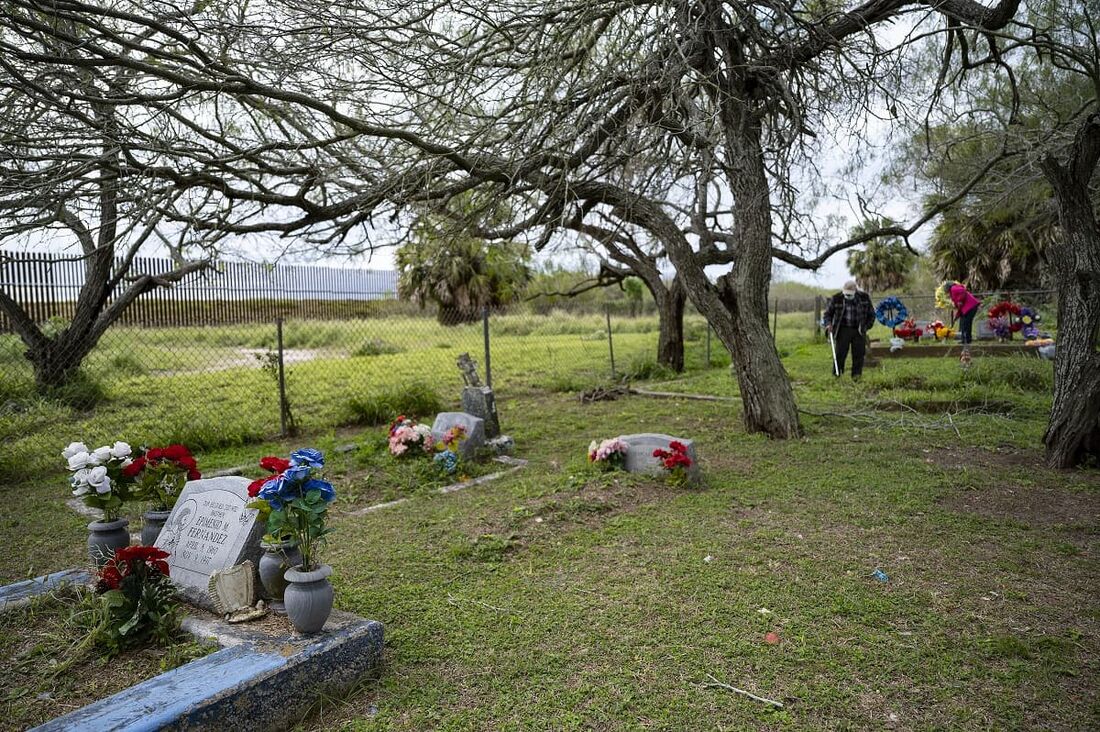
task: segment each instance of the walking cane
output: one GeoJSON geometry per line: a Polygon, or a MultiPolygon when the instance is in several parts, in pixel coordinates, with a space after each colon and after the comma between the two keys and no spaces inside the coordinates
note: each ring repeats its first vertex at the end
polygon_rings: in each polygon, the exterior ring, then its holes
{"type": "Polygon", "coordinates": [[[830,343],[834,366],[834,375],[839,376],[840,374],[837,360],[835,340],[832,332],[831,328],[828,334],[830,343]]]}

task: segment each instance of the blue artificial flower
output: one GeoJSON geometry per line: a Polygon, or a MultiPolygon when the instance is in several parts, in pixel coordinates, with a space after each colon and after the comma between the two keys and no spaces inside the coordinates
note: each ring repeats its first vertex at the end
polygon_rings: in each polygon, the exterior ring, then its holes
{"type": "Polygon", "coordinates": [[[459,459],[457,454],[451,450],[445,450],[436,454],[433,459],[448,474],[452,474],[456,471],[459,459]]]}
{"type": "Polygon", "coordinates": [[[303,487],[305,492],[316,490],[320,491],[322,499],[326,502],[330,502],[334,500],[336,495],[333,485],[329,482],[318,479],[310,479],[303,487]]]}
{"type": "Polygon", "coordinates": [[[314,448],[302,448],[291,453],[290,458],[291,464],[295,466],[306,466],[316,469],[322,469],[324,466],[324,456],[322,452],[314,448]]]}
{"type": "Polygon", "coordinates": [[[284,471],[283,475],[287,482],[297,484],[309,480],[312,470],[312,466],[301,464],[295,464],[284,471]]]}
{"type": "Polygon", "coordinates": [[[266,501],[271,506],[272,510],[278,511],[282,509],[284,501],[282,493],[285,483],[283,477],[278,477],[270,480],[263,484],[257,496],[257,497],[266,501]]]}

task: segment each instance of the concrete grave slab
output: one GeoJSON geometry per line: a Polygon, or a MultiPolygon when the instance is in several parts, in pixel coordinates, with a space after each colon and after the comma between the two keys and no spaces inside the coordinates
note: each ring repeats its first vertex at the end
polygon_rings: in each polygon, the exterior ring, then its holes
{"type": "Polygon", "coordinates": [[[692,466],[688,470],[689,481],[697,481],[700,477],[700,471],[695,449],[694,440],[655,433],[641,433],[629,435],[622,435],[618,438],[627,443],[628,449],[626,454],[625,467],[627,472],[654,474],[665,474],[659,458],[653,457],[653,452],[658,449],[668,450],[671,442],[676,441],[683,443],[692,461],[692,466]]]}
{"type": "Polygon", "coordinates": [[[445,412],[437,415],[432,427],[432,435],[438,442],[448,430],[455,426],[462,426],[466,431],[466,438],[462,443],[460,449],[460,457],[464,459],[472,459],[476,453],[485,443],[485,433],[484,420],[476,416],[463,412],[445,412]]]}
{"type": "Polygon", "coordinates": [[[212,610],[213,604],[208,594],[209,579],[213,572],[231,567],[248,559],[257,567],[262,551],[259,544],[265,528],[255,509],[245,508],[251,500],[246,490],[251,481],[242,477],[220,477],[187,482],[155,544],[169,553],[170,576],[186,600],[212,610]]]}

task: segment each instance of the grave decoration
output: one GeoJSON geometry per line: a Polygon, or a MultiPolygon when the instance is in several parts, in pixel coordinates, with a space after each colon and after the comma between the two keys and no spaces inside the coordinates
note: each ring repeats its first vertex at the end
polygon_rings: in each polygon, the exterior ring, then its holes
{"type": "Polygon", "coordinates": [[[897,296],[889,296],[881,301],[876,308],[875,315],[876,319],[882,324],[887,327],[893,328],[904,322],[908,316],[908,310],[897,296]]]}
{"type": "Polygon", "coordinates": [[[939,285],[934,292],[934,303],[936,308],[942,310],[954,310],[954,305],[950,298],[950,288],[957,283],[949,281],[939,285]]]}
{"type": "Polygon", "coordinates": [[[625,469],[626,457],[630,446],[621,438],[610,438],[598,442],[594,440],[590,443],[588,450],[588,461],[608,471],[625,469]]]}
{"type": "Polygon", "coordinates": [[[211,598],[216,611],[229,623],[239,623],[260,618],[267,614],[267,608],[263,600],[257,600],[257,591],[255,579],[256,572],[250,560],[245,560],[242,564],[216,571],[211,575],[208,586],[208,593],[211,598]]]}
{"type": "Polygon", "coordinates": [[[72,442],[61,452],[71,473],[69,480],[73,495],[80,498],[85,505],[102,511],[102,518],[88,525],[89,533],[87,544],[90,558],[98,566],[103,566],[113,551],[129,545],[128,520],[120,517],[121,508],[131,497],[131,489],[135,480],[125,474],[125,470],[131,463],[132,448],[125,442],[117,441],[111,446],[105,446],[90,450],[83,442],[72,442]]]}
{"type": "Polygon", "coordinates": [[[685,483],[698,481],[700,474],[693,441],[689,439],[654,433],[641,433],[643,434],[623,435],[618,438],[627,444],[625,467],[627,472],[655,474],[663,474],[672,472],[665,461],[671,459],[670,468],[682,468],[682,472],[674,473],[673,478],[682,478],[685,483]],[[661,457],[660,453],[668,453],[669,457],[661,457]],[[678,443],[675,448],[672,443],[678,443]]]}
{"type": "Polygon", "coordinates": [[[426,425],[420,424],[404,415],[400,415],[389,427],[389,447],[391,454],[397,457],[406,457],[432,453],[435,441],[433,430],[426,425]]]}
{"type": "Polygon", "coordinates": [[[177,444],[164,447],[152,448],[135,457],[129,465],[123,469],[123,474],[134,481],[133,498],[150,503],[150,509],[143,515],[142,544],[147,545],[154,544],[186,482],[202,479],[195,459],[187,447],[177,444]]]}
{"type": "Polygon", "coordinates": [[[288,584],[284,594],[285,609],[290,621],[299,632],[310,633],[320,631],[332,610],[333,590],[328,578],[332,571],[330,566],[318,562],[317,555],[331,530],[325,523],[328,506],[335,498],[334,486],[322,478],[324,467],[324,454],[314,448],[304,448],[291,453],[288,467],[262,484],[249,507],[259,510],[266,519],[267,532],[265,539],[270,543],[279,538],[289,536],[289,543],[300,552],[302,560],[300,564],[287,570],[284,576],[288,584]]]}
{"type": "Polygon", "coordinates": [[[917,342],[923,334],[924,330],[916,325],[914,319],[908,317],[905,321],[893,328],[893,333],[896,337],[917,342]]]}
{"type": "MultiPolygon", "coordinates": [[[[260,558],[257,570],[269,608],[277,614],[285,614],[284,595],[287,584],[285,577],[286,571],[302,562],[301,554],[288,532],[266,535],[261,543],[264,553],[260,558]]],[[[270,474],[252,482],[248,487],[248,496],[255,498],[265,483],[274,478],[281,477],[284,471],[291,466],[290,460],[274,456],[267,456],[260,459],[259,466],[270,474]]]]}
{"type": "Polygon", "coordinates": [[[260,542],[263,530],[257,510],[249,505],[248,478],[229,476],[187,482],[155,543],[156,547],[168,552],[171,578],[185,600],[208,609],[213,609],[213,602],[208,593],[210,575],[250,559],[255,565],[261,553],[260,542]]]}
{"type": "Polygon", "coordinates": [[[434,444],[444,440],[450,431],[460,427],[466,437],[455,445],[458,457],[463,460],[471,460],[475,458],[478,450],[485,446],[485,432],[484,421],[479,417],[463,412],[444,412],[437,415],[431,429],[434,444]]]}
{"type": "Polygon", "coordinates": [[[1008,300],[1004,300],[991,307],[988,314],[988,325],[995,335],[1002,340],[1010,340],[1014,332],[1019,332],[1023,327],[1023,323],[1017,320],[1022,313],[1021,307],[1016,303],[1008,300]]]}
{"type": "Polygon", "coordinates": [[[661,460],[661,465],[669,474],[674,485],[686,485],[688,481],[688,472],[692,467],[694,463],[685,444],[679,441],[674,440],[669,443],[668,449],[656,448],[652,456],[661,460]]]}
{"type": "Polygon", "coordinates": [[[956,335],[957,331],[956,329],[946,325],[940,320],[936,320],[929,323],[926,330],[931,333],[937,341],[950,340],[956,335]]]}
{"type": "Polygon", "coordinates": [[[466,429],[461,425],[455,425],[441,435],[443,436],[435,444],[437,452],[433,459],[443,472],[452,476],[457,470],[460,460],[459,454],[462,446],[466,439],[466,429]]]}
{"type": "Polygon", "coordinates": [[[1021,332],[1024,338],[1031,340],[1039,339],[1041,336],[1038,325],[1041,321],[1041,315],[1034,309],[1027,307],[1022,307],[1020,313],[1019,321],[1021,324],[1021,332]]]}
{"type": "Polygon", "coordinates": [[[91,631],[95,642],[105,644],[109,657],[123,649],[144,644],[152,640],[167,644],[179,629],[180,621],[175,590],[170,580],[169,554],[155,547],[143,546],[122,547],[98,570],[96,586],[103,611],[101,623],[91,631]]]}

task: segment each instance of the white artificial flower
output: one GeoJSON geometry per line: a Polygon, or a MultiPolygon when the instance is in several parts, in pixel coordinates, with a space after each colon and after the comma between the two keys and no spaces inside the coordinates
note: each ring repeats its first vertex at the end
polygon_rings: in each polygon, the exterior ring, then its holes
{"type": "Polygon", "coordinates": [[[128,443],[120,441],[116,441],[110,449],[111,456],[120,459],[129,457],[132,453],[132,448],[128,443]]]}
{"type": "Polygon", "coordinates": [[[120,467],[124,469],[130,466],[133,462],[132,458],[126,457],[128,458],[123,459],[121,463],[120,462],[120,467]]]}
{"type": "Polygon", "coordinates": [[[88,485],[96,490],[97,493],[102,494],[111,492],[111,481],[107,473],[107,467],[99,466],[91,468],[88,472],[87,479],[88,485]]]}
{"type": "Polygon", "coordinates": [[[89,486],[85,483],[74,486],[76,487],[72,490],[72,495],[78,497],[82,496],[90,492],[89,486]]]}
{"type": "Polygon", "coordinates": [[[76,471],[87,467],[94,464],[92,456],[87,451],[75,453],[68,458],[68,468],[71,470],[76,471]]]}
{"type": "Polygon", "coordinates": [[[109,446],[103,446],[96,449],[91,453],[97,465],[101,465],[107,462],[112,456],[112,448],[109,446]]]}
{"type": "Polygon", "coordinates": [[[71,442],[62,452],[62,456],[67,460],[75,455],[88,452],[87,446],[81,442],[71,442]]]}
{"type": "Polygon", "coordinates": [[[82,484],[86,485],[88,481],[88,476],[91,471],[87,468],[82,468],[75,471],[71,477],[71,483],[74,485],[82,484]]]}

